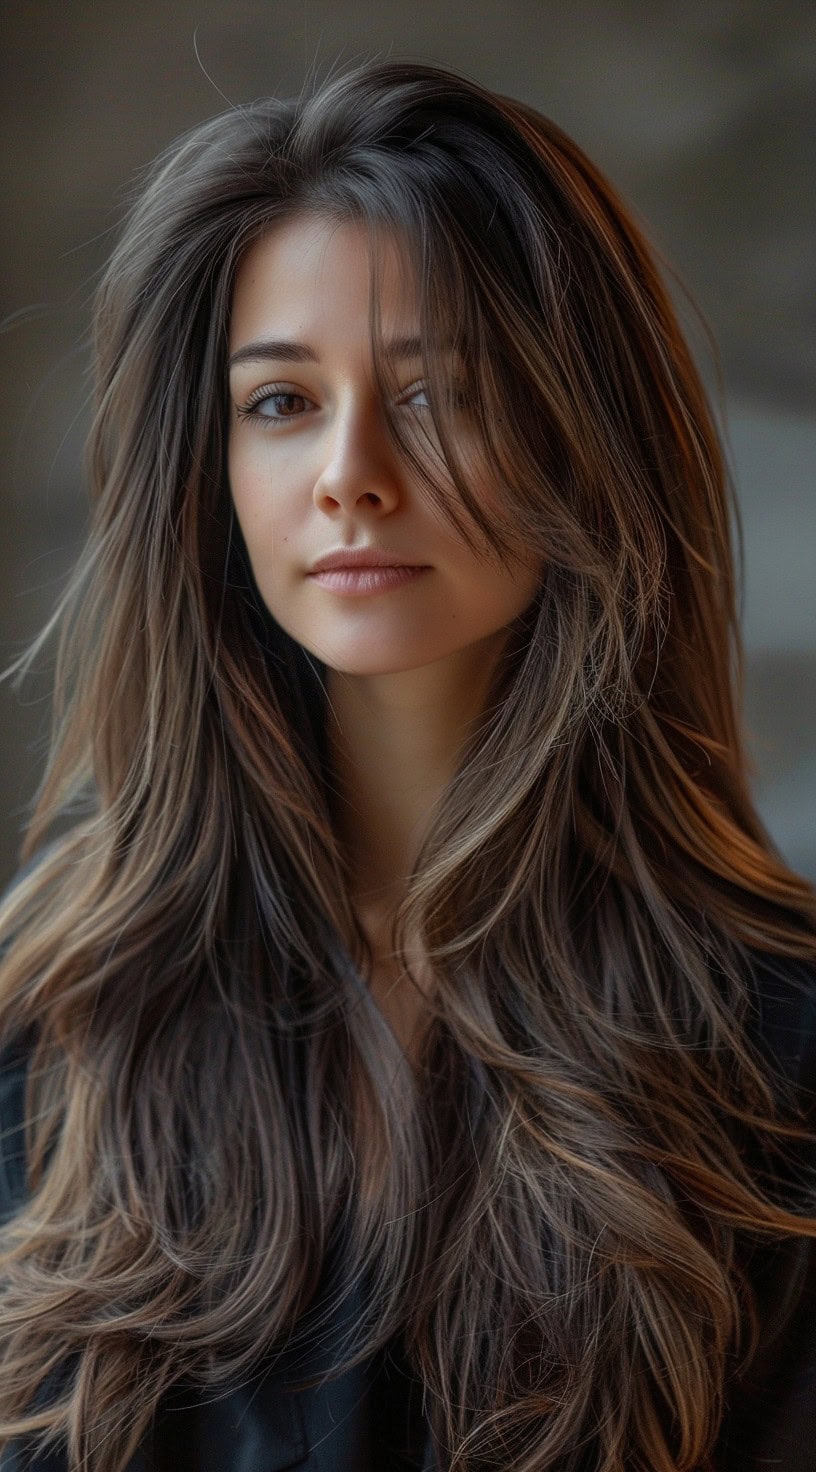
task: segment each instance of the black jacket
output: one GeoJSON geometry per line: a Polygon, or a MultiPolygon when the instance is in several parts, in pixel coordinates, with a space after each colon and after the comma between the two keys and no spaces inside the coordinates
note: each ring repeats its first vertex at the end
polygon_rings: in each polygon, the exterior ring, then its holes
{"type": "MultiPolygon", "coordinates": [[[[421,1388],[408,1374],[396,1344],[372,1361],[313,1389],[291,1391],[289,1382],[325,1371],[342,1330],[359,1317],[360,1301],[352,1292],[334,1318],[335,1329],[313,1343],[306,1363],[301,1353],[295,1364],[284,1358],[262,1368],[254,1378],[213,1400],[181,1385],[168,1396],[129,1472],[272,1472],[293,1467],[305,1472],[404,1472],[435,1467],[422,1410],[421,1388]]],[[[714,1466],[723,1472],[816,1472],[816,1243],[796,1237],[757,1256],[756,1280],[763,1314],[763,1343],[743,1384],[731,1383],[714,1466]]],[[[816,1105],[816,965],[767,958],[758,972],[759,1040],[773,1065],[798,1083],[803,1100],[816,1105]]],[[[21,1200],[25,1187],[22,1140],[25,1051],[8,1049],[0,1057],[0,1215],[4,1220],[21,1200]]],[[[66,1472],[61,1453],[29,1458],[19,1443],[0,1454],[0,1472],[66,1472]]],[[[319,1299],[321,1303],[343,1265],[328,1265],[319,1299]]]]}

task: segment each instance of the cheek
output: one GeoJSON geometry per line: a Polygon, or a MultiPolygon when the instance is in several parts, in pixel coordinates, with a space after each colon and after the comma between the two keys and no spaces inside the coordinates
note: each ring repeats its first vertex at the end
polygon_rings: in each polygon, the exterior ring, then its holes
{"type": "Polygon", "coordinates": [[[521,565],[512,571],[494,564],[488,565],[474,562],[465,581],[466,595],[465,601],[469,617],[475,625],[483,625],[485,632],[502,627],[520,616],[530,605],[538,593],[542,572],[536,567],[521,565]]]}
{"type": "Polygon", "coordinates": [[[245,448],[233,443],[229,445],[227,465],[230,494],[239,521],[246,536],[252,522],[254,522],[262,505],[262,498],[260,492],[260,476],[253,457],[247,453],[245,448]]]}
{"type": "Polygon", "coordinates": [[[229,489],[236,515],[256,576],[270,560],[285,533],[285,509],[273,483],[273,476],[265,455],[239,443],[228,449],[227,466],[229,489]]]}
{"type": "Polygon", "coordinates": [[[285,476],[271,467],[263,446],[242,444],[239,435],[238,442],[228,445],[227,472],[230,495],[253,575],[260,595],[269,612],[285,627],[289,628],[288,611],[292,594],[297,591],[298,577],[292,559],[300,540],[298,524],[299,507],[303,502],[297,494],[286,494],[285,476]]]}

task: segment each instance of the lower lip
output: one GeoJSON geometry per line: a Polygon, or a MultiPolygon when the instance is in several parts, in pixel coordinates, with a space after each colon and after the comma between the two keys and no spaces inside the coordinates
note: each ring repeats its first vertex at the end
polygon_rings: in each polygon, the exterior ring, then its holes
{"type": "Polygon", "coordinates": [[[320,584],[338,594],[348,596],[364,596],[384,592],[414,581],[430,568],[426,567],[391,566],[384,567],[337,568],[310,574],[320,584]]]}

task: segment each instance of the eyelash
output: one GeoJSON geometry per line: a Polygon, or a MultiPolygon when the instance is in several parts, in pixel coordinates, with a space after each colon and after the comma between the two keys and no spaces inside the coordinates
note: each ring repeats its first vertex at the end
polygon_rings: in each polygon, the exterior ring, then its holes
{"type": "MultiPolygon", "coordinates": [[[[237,407],[239,417],[250,420],[254,419],[265,429],[277,429],[303,416],[296,414],[277,418],[259,412],[259,405],[270,399],[285,398],[302,399],[306,402],[311,402],[306,395],[292,391],[281,385],[266,385],[254,392],[245,404],[237,407]]],[[[457,386],[455,403],[457,407],[465,405],[465,388],[457,386]]],[[[409,400],[416,394],[423,391],[420,383],[406,396],[409,400]]],[[[429,413],[430,405],[416,406],[420,413],[429,413]]]]}

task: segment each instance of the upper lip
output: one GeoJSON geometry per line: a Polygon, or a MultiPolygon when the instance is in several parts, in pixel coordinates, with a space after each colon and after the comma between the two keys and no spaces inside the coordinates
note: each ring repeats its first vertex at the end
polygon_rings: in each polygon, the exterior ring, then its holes
{"type": "Polygon", "coordinates": [[[406,566],[417,567],[421,565],[408,557],[371,546],[362,546],[354,548],[339,548],[320,557],[312,565],[310,572],[314,573],[320,571],[341,568],[355,568],[397,566],[406,566]]]}

